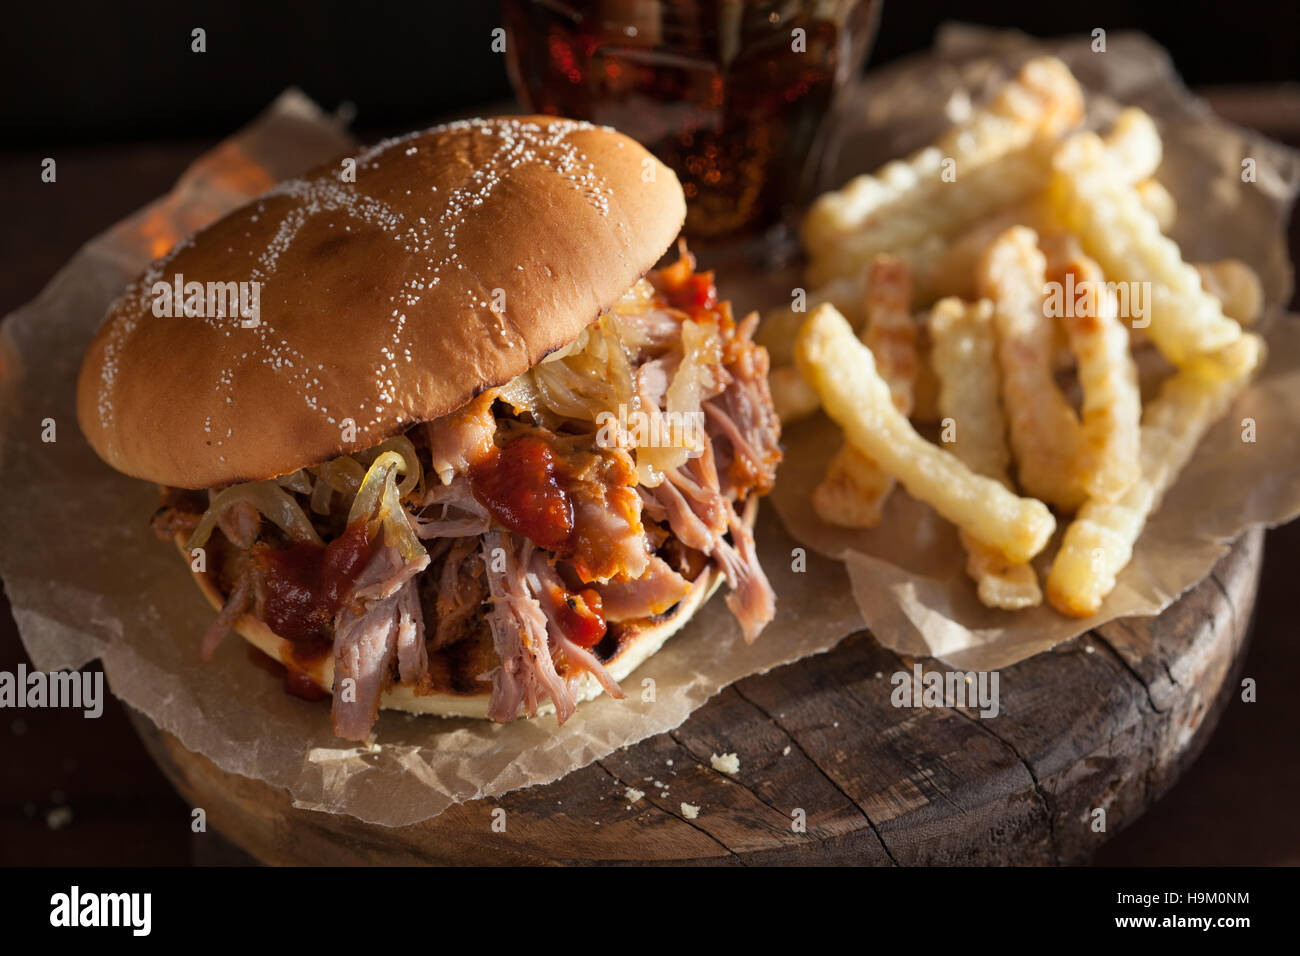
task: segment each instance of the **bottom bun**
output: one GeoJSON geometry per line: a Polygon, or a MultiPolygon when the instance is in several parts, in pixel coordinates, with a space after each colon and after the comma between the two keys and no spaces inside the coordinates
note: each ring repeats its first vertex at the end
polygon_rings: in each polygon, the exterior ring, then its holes
{"type": "MultiPolygon", "coordinates": [[[[477,679],[500,663],[488,637],[482,635],[430,653],[430,673],[419,690],[411,683],[395,682],[383,693],[380,708],[451,717],[487,718],[492,682],[477,679]]],[[[602,661],[608,673],[619,683],[663,646],[664,642],[684,626],[721,585],[723,573],[711,565],[698,576],[687,595],[665,613],[647,619],[614,623],[602,647],[612,638],[617,645],[602,661]]],[[[334,664],[332,652],[307,661],[295,655],[295,645],[274,632],[258,618],[247,613],[236,620],[234,630],[262,653],[306,676],[325,692],[332,692],[334,664]]],[[[211,606],[219,612],[225,601],[209,573],[190,571],[211,606]]],[[[582,703],[602,693],[601,684],[589,673],[585,673],[573,685],[574,702],[582,703]]],[[[757,497],[747,501],[743,518],[752,529],[757,511],[757,497]]],[[[538,717],[554,714],[554,705],[549,700],[538,708],[538,717]]],[[[183,549],[185,535],[177,535],[176,544],[183,549]]]]}

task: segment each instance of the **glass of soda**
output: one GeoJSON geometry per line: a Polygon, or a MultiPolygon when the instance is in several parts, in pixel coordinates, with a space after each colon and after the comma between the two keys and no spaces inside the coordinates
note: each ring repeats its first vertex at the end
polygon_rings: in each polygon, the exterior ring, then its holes
{"type": "Polygon", "coordinates": [[[587,120],[614,127],[643,143],[679,175],[688,203],[685,231],[691,237],[712,238],[751,234],[776,223],[788,206],[807,200],[816,184],[827,122],[840,90],[860,71],[876,29],[879,0],[504,0],[507,62],[512,84],[526,110],[587,120]]]}

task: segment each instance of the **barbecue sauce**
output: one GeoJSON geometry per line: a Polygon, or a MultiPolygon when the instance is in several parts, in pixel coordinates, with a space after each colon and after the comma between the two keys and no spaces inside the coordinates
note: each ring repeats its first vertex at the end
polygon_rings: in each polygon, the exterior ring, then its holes
{"type": "Polygon", "coordinates": [[[713,321],[724,327],[726,322],[726,311],[720,304],[713,271],[695,272],[695,257],[687,252],[683,246],[678,260],[671,265],[650,273],[649,277],[658,294],[659,300],[676,310],[686,313],[695,321],[713,321]]]}
{"type": "Polygon", "coordinates": [[[580,647],[589,648],[598,644],[605,634],[607,626],[604,618],[601,597],[594,589],[584,589],[576,593],[566,592],[552,596],[556,609],[556,620],[568,638],[580,647]]]}
{"type": "MultiPolygon", "coordinates": [[[[589,550],[586,536],[575,526],[573,502],[566,487],[572,479],[567,468],[556,457],[550,445],[536,435],[523,435],[503,446],[495,447],[470,468],[470,481],[473,494],[501,525],[528,538],[545,550],[568,556],[589,550]]],[[[554,587],[547,597],[555,611],[555,620],[570,640],[582,647],[592,647],[600,641],[606,630],[599,593],[592,589],[582,589],[576,593],[554,587]]]]}
{"type": "Polygon", "coordinates": [[[530,539],[543,549],[559,553],[567,552],[574,529],[573,503],[561,483],[562,472],[551,448],[544,440],[532,435],[524,435],[502,447],[495,447],[472,466],[470,472],[471,488],[476,499],[483,504],[501,525],[530,539]]]}
{"type": "Polygon", "coordinates": [[[268,627],[278,635],[296,644],[317,644],[331,641],[333,620],[354,580],[369,558],[370,552],[367,523],[359,519],[340,536],[324,547],[308,542],[297,542],[285,548],[260,550],[258,559],[262,566],[266,588],[263,606],[263,618],[268,627]]]}

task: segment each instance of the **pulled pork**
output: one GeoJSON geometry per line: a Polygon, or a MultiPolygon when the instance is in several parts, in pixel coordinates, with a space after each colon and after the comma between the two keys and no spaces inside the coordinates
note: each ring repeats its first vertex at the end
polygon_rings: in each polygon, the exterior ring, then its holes
{"type": "Polygon", "coordinates": [[[242,613],[253,613],[296,646],[328,648],[334,659],[333,729],[342,738],[364,741],[371,731],[385,689],[396,680],[422,691],[435,656],[470,640],[489,640],[500,665],[473,678],[492,681],[488,716],[506,722],[551,703],[561,724],[574,712],[581,683],[592,679],[614,698],[623,696],[597,653],[610,622],[640,622],[665,613],[687,596],[700,572],[709,565],[721,570],[730,588],[727,604],[750,642],[774,615],[774,594],[758,562],[752,534],[738,512],[747,499],[770,490],[780,458],[779,427],[767,389],[768,357],[752,340],[757,315],[738,323],[684,248],[679,262],[640,281],[571,345],[500,389],[488,390],[460,410],[366,451],[275,480],[227,489],[205,512],[194,494],[168,490],[154,524],[160,535],[189,534],[194,547],[219,528],[217,580],[229,598],[202,641],[208,656],[242,613]]]}
{"type": "Polygon", "coordinates": [[[385,546],[376,549],[354,584],[349,600],[336,616],[334,641],[335,689],[333,716],[335,733],[344,739],[365,740],[378,714],[383,690],[388,686],[395,660],[402,680],[417,681],[428,664],[423,635],[424,627],[414,577],[430,563],[427,555],[415,560],[405,560],[395,547],[385,546]]]}

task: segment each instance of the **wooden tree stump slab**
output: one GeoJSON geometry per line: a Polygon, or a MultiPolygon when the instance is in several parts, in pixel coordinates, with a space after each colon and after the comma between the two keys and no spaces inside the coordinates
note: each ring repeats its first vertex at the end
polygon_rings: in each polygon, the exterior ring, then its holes
{"type": "Polygon", "coordinates": [[[398,829],[372,826],[346,816],[292,808],[288,792],[222,771],[137,714],[136,724],[151,753],[187,801],[206,810],[208,823],[257,858],[272,864],[822,863],[891,864],[1057,864],[1081,862],[1164,793],[1200,751],[1227,700],[1233,697],[1262,561],[1263,531],[1245,533],[1207,578],[1159,617],[1116,621],[1000,672],[1000,714],[986,720],[969,708],[894,708],[890,675],[915,663],[881,647],[867,632],[852,635],[832,651],[730,686],[675,730],[618,752],[553,784],[453,808],[428,822],[398,829]],[[712,768],[711,754],[738,753],[741,771],[733,778],[712,768]],[[505,809],[505,832],[492,829],[495,809],[505,809]],[[1105,810],[1105,832],[1093,828],[1097,809],[1105,810]],[[645,794],[629,806],[627,787],[645,794]],[[700,808],[694,819],[682,811],[683,803],[700,808]],[[806,833],[791,826],[802,810],[806,833]]]}

